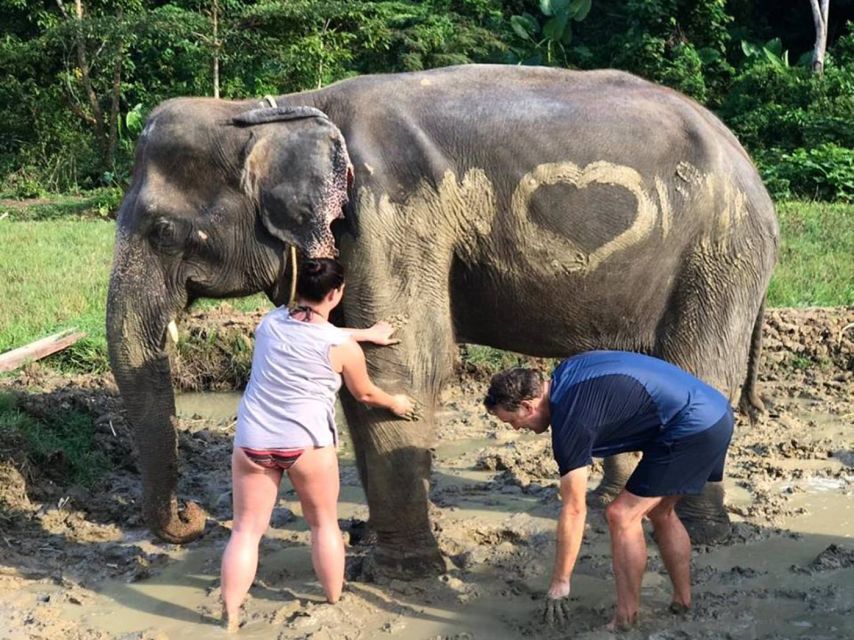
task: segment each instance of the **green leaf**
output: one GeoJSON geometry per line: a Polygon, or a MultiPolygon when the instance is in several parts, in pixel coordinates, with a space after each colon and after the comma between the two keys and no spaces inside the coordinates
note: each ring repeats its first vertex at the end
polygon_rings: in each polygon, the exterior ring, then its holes
{"type": "Polygon", "coordinates": [[[796,63],[797,66],[811,68],[814,52],[810,50],[803,53],[798,59],[796,63]]]}
{"type": "Polygon", "coordinates": [[[564,13],[567,13],[570,6],[573,0],[540,0],[540,9],[543,14],[547,16],[557,16],[564,13]]]}
{"type": "Polygon", "coordinates": [[[511,27],[518,36],[524,39],[530,39],[537,31],[538,24],[529,16],[525,15],[515,15],[510,18],[511,27]]]}
{"type": "Polygon", "coordinates": [[[560,41],[564,34],[568,25],[568,21],[569,19],[567,14],[562,14],[549,19],[543,26],[543,34],[548,40],[555,41],[560,41]]]}
{"type": "Polygon", "coordinates": [[[564,45],[569,45],[572,40],[572,32],[571,23],[569,22],[565,25],[565,29],[563,35],[559,41],[564,45]]]}
{"type": "Polygon", "coordinates": [[[744,40],[741,40],[741,48],[746,57],[754,57],[759,55],[760,51],[759,47],[754,44],[744,40]]]}
{"type": "Polygon", "coordinates": [[[140,133],[143,125],[143,117],[141,113],[142,104],[139,103],[134,106],[132,110],[127,113],[125,117],[125,123],[128,131],[134,134],[140,133]]]}
{"type": "Polygon", "coordinates": [[[778,37],[772,39],[765,43],[764,48],[773,53],[779,57],[782,57],[783,51],[783,47],[781,39],[778,37]]]}
{"type": "Polygon", "coordinates": [[[721,54],[718,50],[708,47],[703,47],[697,51],[698,55],[703,63],[707,64],[718,61],[722,58],[721,54]]]}
{"type": "Polygon", "coordinates": [[[592,0],[573,0],[571,4],[570,10],[573,20],[580,22],[586,18],[592,6],[592,0]]]}
{"type": "Polygon", "coordinates": [[[781,58],[772,51],[767,48],[763,47],[762,52],[767,60],[772,63],[775,67],[782,68],[786,66],[781,58]]]}

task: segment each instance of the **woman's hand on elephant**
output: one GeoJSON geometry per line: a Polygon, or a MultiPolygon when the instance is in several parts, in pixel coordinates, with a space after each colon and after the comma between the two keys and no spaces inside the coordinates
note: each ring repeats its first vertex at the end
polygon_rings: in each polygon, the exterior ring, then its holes
{"type": "Polygon", "coordinates": [[[405,394],[395,394],[391,396],[392,398],[392,403],[389,409],[397,416],[408,419],[415,419],[416,415],[416,405],[415,401],[405,394]]]}
{"type": "Polygon", "coordinates": [[[377,345],[384,346],[388,346],[398,344],[401,340],[391,337],[396,329],[388,321],[379,321],[369,328],[362,330],[360,341],[370,342],[377,345]]]}

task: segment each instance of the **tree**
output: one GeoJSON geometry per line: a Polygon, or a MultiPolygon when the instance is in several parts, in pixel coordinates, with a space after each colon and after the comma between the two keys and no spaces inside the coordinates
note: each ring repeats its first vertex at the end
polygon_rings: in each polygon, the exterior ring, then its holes
{"type": "MultiPolygon", "coordinates": [[[[109,111],[105,114],[92,83],[92,69],[90,61],[92,55],[89,50],[90,44],[83,27],[83,0],[75,0],[73,13],[68,12],[62,0],[56,0],[56,4],[64,20],[71,25],[72,38],[77,64],[72,73],[68,75],[67,92],[71,109],[85,122],[91,125],[95,130],[95,138],[101,151],[105,170],[111,170],[115,167],[116,143],[118,136],[117,124],[119,112],[119,102],[122,86],[122,60],[123,48],[120,44],[118,54],[112,60],[112,67],[109,111]],[[70,78],[77,76],[85,97],[81,99],[75,93],[70,78]]],[[[121,20],[122,10],[118,9],[118,20],[121,20]]]]}
{"type": "Polygon", "coordinates": [[[810,0],[815,28],[816,36],[812,62],[812,71],[817,74],[822,74],[824,70],[824,60],[827,41],[828,25],[829,0],[810,0]]]}
{"type": "Polygon", "coordinates": [[[571,21],[579,22],[584,20],[591,10],[592,0],[539,0],[541,19],[529,13],[511,16],[510,21],[511,28],[516,37],[521,40],[521,46],[511,47],[507,57],[508,61],[515,64],[552,65],[558,64],[569,67],[569,58],[567,54],[567,48],[572,39],[572,30],[571,21]]]}

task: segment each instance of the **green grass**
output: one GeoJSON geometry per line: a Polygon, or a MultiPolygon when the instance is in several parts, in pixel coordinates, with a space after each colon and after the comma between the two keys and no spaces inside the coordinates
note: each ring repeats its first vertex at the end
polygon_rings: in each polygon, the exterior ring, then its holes
{"type": "Polygon", "coordinates": [[[47,468],[57,479],[68,480],[89,487],[113,466],[105,455],[94,446],[95,425],[90,415],[75,409],[66,410],[41,418],[36,418],[19,409],[15,399],[11,394],[0,394],[0,436],[4,441],[19,440],[23,442],[23,450],[29,460],[37,466],[47,468]]]}
{"type": "MultiPolygon", "coordinates": [[[[104,323],[107,282],[111,265],[115,224],[105,219],[64,219],[35,221],[25,211],[16,220],[10,217],[0,220],[0,346],[1,353],[63,329],[74,327],[87,332],[89,337],[49,360],[53,364],[67,370],[102,371],[107,367],[104,323]]],[[[769,306],[827,306],[854,305],[854,205],[800,202],[786,202],[778,206],[783,237],[779,261],[769,292],[769,306]]],[[[230,302],[236,309],[248,311],[269,304],[262,294],[230,302]]],[[[475,347],[470,354],[475,361],[489,361],[497,356],[486,351],[481,353],[475,347]]],[[[202,307],[216,306],[220,301],[199,302],[202,307]]]]}
{"type": "MultiPolygon", "coordinates": [[[[56,332],[74,327],[87,333],[87,337],[61,353],[51,357],[51,362],[61,369],[98,372],[108,369],[105,332],[105,303],[113,253],[115,226],[110,220],[89,220],[11,221],[7,219],[0,221],[0,302],[0,353],[26,344],[56,332]]],[[[263,295],[229,301],[239,310],[251,310],[267,303],[263,295]]],[[[203,307],[217,305],[220,301],[206,300],[199,303],[203,307]]]]}
{"type": "Polygon", "coordinates": [[[780,221],[782,240],[776,269],[769,288],[768,301],[771,307],[812,306],[845,306],[854,305],[854,205],[793,201],[779,204],[777,208],[780,221]]]}
{"type": "Polygon", "coordinates": [[[39,222],[10,222],[6,220],[0,222],[0,244],[3,248],[0,258],[0,271],[4,274],[0,282],[0,353],[64,329],[75,327],[88,333],[88,338],[79,348],[97,349],[97,345],[104,343],[104,307],[114,239],[114,225],[106,221],[80,220],[76,221],[62,220],[39,222]]]}

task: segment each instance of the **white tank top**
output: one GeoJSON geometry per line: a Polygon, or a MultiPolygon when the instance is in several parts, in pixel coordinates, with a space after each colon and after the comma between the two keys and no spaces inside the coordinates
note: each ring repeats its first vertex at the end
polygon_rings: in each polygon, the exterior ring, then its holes
{"type": "Polygon", "coordinates": [[[351,338],[347,332],[330,324],[319,324],[297,320],[291,317],[286,307],[280,307],[268,313],[257,326],[250,379],[239,406],[234,446],[258,449],[322,447],[338,443],[338,436],[335,420],[335,398],[341,383],[341,375],[332,368],[329,357],[330,347],[342,344],[351,338]]]}

